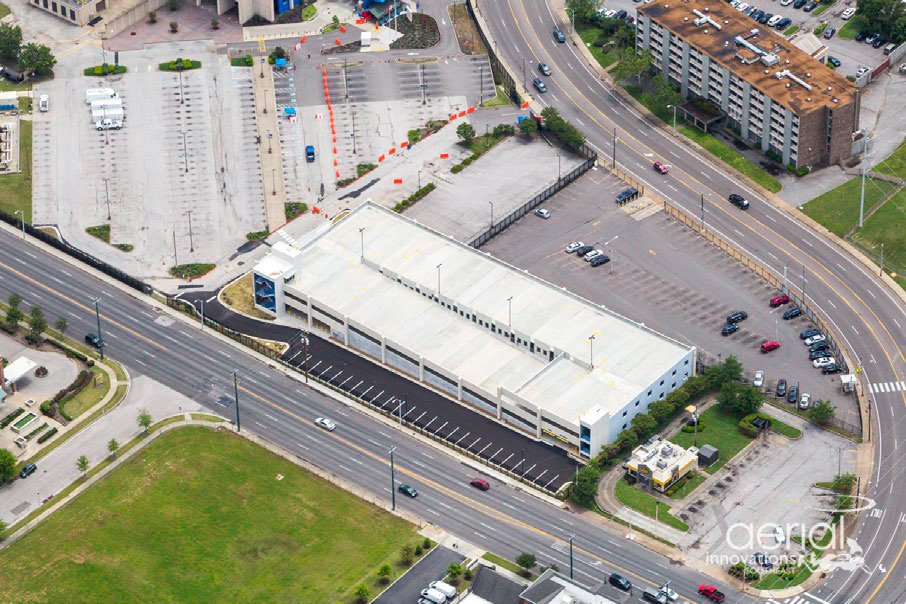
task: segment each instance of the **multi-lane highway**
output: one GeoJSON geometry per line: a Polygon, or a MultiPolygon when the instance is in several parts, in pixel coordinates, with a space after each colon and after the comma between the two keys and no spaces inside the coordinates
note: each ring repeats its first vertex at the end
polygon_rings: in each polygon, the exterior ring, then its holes
{"type": "MultiPolygon", "coordinates": [[[[159,310],[159,303],[96,277],[5,230],[0,228],[0,299],[14,292],[23,296],[25,311],[33,304],[41,306],[47,317],[66,316],[72,336],[95,331],[94,299],[99,298],[106,353],[124,364],[133,375],[143,374],[233,420],[232,371],[239,371],[241,428],[255,433],[355,485],[373,497],[390,500],[389,448],[394,447],[397,482],[404,481],[419,489],[419,498],[412,500],[398,495],[396,505],[453,535],[511,559],[525,551],[536,553],[540,563],[568,570],[568,539],[575,534],[575,578],[588,585],[597,584],[611,572],[619,572],[641,586],[661,584],[669,578],[679,594],[692,600],[703,576],[603,527],[602,518],[590,512],[576,513],[560,508],[488,475],[492,489],[482,493],[467,484],[479,471],[461,462],[442,449],[424,444],[398,428],[312,390],[301,382],[247,355],[241,348],[159,310]],[[339,424],[336,432],[327,433],[312,424],[317,416],[331,417],[339,424]]],[[[733,588],[717,583],[722,590],[735,596],[733,588]]]]}
{"type": "Polygon", "coordinates": [[[546,62],[555,72],[547,79],[548,93],[533,95],[540,106],[552,106],[581,129],[602,159],[611,160],[615,128],[617,165],[653,191],[697,216],[703,195],[706,223],[781,276],[785,268],[798,277],[804,268],[805,280],[791,280],[795,292],[803,285],[809,305],[827,317],[862,368],[862,385],[872,401],[871,432],[875,447],[875,461],[868,496],[877,502],[876,512],[864,515],[852,534],[864,551],[866,566],[853,572],[838,570],[811,592],[830,602],[891,602],[906,599],[906,522],[906,505],[898,489],[906,467],[897,442],[906,439],[906,392],[888,386],[906,379],[906,335],[906,306],[876,275],[829,240],[733,177],[715,163],[688,148],[664,129],[655,126],[608,86],[571,41],[559,45],[551,34],[555,25],[569,33],[570,27],[561,3],[542,0],[505,0],[479,3],[480,12],[505,62],[518,71],[525,59],[527,72],[534,74],[539,62],[546,62]],[[729,193],[741,193],[752,203],[746,213],[726,202],[729,193]],[[672,165],[669,175],[654,174],[650,164],[659,160],[672,165]]]}

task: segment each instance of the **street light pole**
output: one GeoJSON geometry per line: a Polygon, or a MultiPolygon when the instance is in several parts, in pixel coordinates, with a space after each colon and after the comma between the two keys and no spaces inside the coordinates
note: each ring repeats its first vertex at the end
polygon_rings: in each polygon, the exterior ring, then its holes
{"type": "Polygon", "coordinates": [[[573,543],[574,535],[570,535],[569,540],[569,559],[570,569],[569,574],[571,580],[574,576],[574,564],[573,547],[573,543]]]}
{"type": "Polygon", "coordinates": [[[489,202],[491,214],[490,227],[493,228],[494,222],[494,217],[493,202],[489,202]]]}
{"type": "Polygon", "coordinates": [[[558,153],[558,186],[560,185],[561,179],[561,157],[558,153]]]}
{"type": "Polygon", "coordinates": [[[187,136],[185,131],[183,131],[184,147],[184,163],[185,171],[187,174],[189,170],[188,166],[187,145],[187,136]]]}
{"type": "Polygon", "coordinates": [[[511,332],[512,330],[512,302],[513,296],[511,296],[507,299],[508,303],[508,328],[511,332]]]}
{"type": "Polygon", "coordinates": [[[437,270],[437,296],[439,300],[440,292],[440,269],[442,265],[442,263],[440,263],[436,266],[437,270]]]}
{"type": "Polygon", "coordinates": [[[392,511],[395,511],[395,494],[396,490],[395,485],[394,455],[395,447],[394,447],[389,451],[390,457],[391,486],[392,506],[392,511]]]}
{"type": "Polygon", "coordinates": [[[235,369],[232,373],[234,380],[234,394],[236,417],[236,431],[240,432],[241,428],[240,421],[239,396],[238,393],[238,374],[235,369]]]}
{"type": "Polygon", "coordinates": [[[191,216],[192,210],[187,210],[188,218],[189,229],[190,241],[190,252],[194,252],[194,241],[192,227],[191,216]]]}
{"type": "Polygon", "coordinates": [[[25,227],[24,214],[23,210],[15,210],[14,214],[19,214],[20,216],[20,220],[22,235],[23,240],[25,237],[25,227]]]}
{"type": "Polygon", "coordinates": [[[616,168],[616,144],[617,140],[616,135],[616,127],[614,127],[613,134],[613,142],[612,165],[612,169],[615,170],[616,168]]]}
{"type": "Polygon", "coordinates": [[[701,211],[701,225],[702,231],[704,228],[704,200],[703,193],[700,193],[701,211]]]}
{"type": "Polygon", "coordinates": [[[360,239],[361,261],[364,262],[364,233],[365,227],[361,227],[360,229],[359,227],[360,239]]]}
{"type": "Polygon", "coordinates": [[[93,298],[96,313],[96,317],[99,343],[98,344],[99,351],[101,360],[104,360],[104,341],[102,336],[100,319],[99,312],[99,298],[93,298]]]}
{"type": "Polygon", "coordinates": [[[272,154],[272,146],[271,142],[272,138],[272,134],[270,130],[268,130],[267,133],[268,143],[269,147],[268,150],[268,154],[272,154]]]}
{"type": "Polygon", "coordinates": [[[593,360],[593,342],[595,338],[595,337],[594,333],[589,337],[590,349],[590,367],[592,371],[594,369],[593,360]]]}
{"type": "Polygon", "coordinates": [[[108,178],[104,178],[105,187],[106,205],[107,205],[108,213],[107,220],[110,221],[111,219],[110,202],[109,195],[108,178]]]}

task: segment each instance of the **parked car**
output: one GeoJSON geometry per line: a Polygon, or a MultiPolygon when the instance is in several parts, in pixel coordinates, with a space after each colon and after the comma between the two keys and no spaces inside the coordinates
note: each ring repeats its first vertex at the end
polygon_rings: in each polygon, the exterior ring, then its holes
{"type": "Polygon", "coordinates": [[[616,203],[621,205],[630,201],[636,197],[640,192],[636,189],[631,187],[626,189],[620,193],[616,196],[616,203]]]}
{"type": "Polygon", "coordinates": [[[802,10],[805,12],[810,12],[814,10],[818,5],[818,2],[812,1],[810,1],[804,6],[802,10]]]}
{"type": "Polygon", "coordinates": [[[877,40],[881,38],[881,34],[877,33],[871,33],[863,40],[867,44],[874,44],[877,40]]]}
{"type": "Polygon", "coordinates": [[[799,390],[797,385],[791,385],[788,392],[787,396],[787,400],[789,403],[793,403],[797,402],[798,398],[798,394],[799,390]]]}
{"type": "Polygon", "coordinates": [[[866,30],[861,30],[863,31],[858,32],[854,39],[855,41],[860,42],[864,41],[871,34],[870,32],[866,30]]]}
{"type": "Polygon", "coordinates": [[[596,267],[607,263],[611,260],[607,255],[602,253],[602,254],[595,257],[590,261],[590,266],[596,267]]]}
{"type": "Polygon", "coordinates": [[[85,334],[84,341],[90,346],[96,348],[100,348],[102,342],[101,338],[97,335],[92,333],[85,334]]]}
{"type": "Polygon", "coordinates": [[[809,408],[811,396],[808,393],[804,393],[801,397],[798,404],[799,409],[804,410],[809,408]]]}
{"type": "Polygon", "coordinates": [[[777,23],[779,23],[784,17],[781,15],[773,15],[772,17],[767,20],[766,24],[770,27],[776,27],[777,23]]]}
{"type": "Polygon", "coordinates": [[[881,48],[883,46],[887,43],[887,40],[882,37],[880,37],[872,43],[872,46],[877,49],[877,48],[881,48]]]}
{"type": "Polygon", "coordinates": [[[754,561],[766,569],[770,569],[774,566],[765,554],[761,552],[756,552],[754,555],[754,561]]]}
{"type": "Polygon", "coordinates": [[[840,67],[841,63],[841,61],[837,58],[832,56],[828,56],[827,59],[827,63],[834,68],[836,68],[840,67]]]}
{"type": "Polygon", "coordinates": [[[842,20],[848,20],[854,15],[856,11],[856,7],[851,7],[846,9],[845,9],[841,15],[842,20]]]}
{"type": "Polygon", "coordinates": [[[578,257],[582,257],[586,255],[588,253],[594,250],[594,246],[582,245],[581,247],[576,250],[576,254],[578,257]]]}
{"type": "Polygon", "coordinates": [[[721,329],[721,336],[728,336],[738,331],[739,327],[738,323],[728,323],[721,329]]]}
{"type": "Polygon", "coordinates": [[[39,100],[39,112],[47,112],[49,109],[49,96],[45,94],[44,95],[40,95],[39,100]]]}
{"type": "Polygon", "coordinates": [[[535,215],[544,219],[548,219],[551,215],[550,211],[547,210],[542,208],[539,208],[534,211],[535,215]]]}
{"type": "Polygon", "coordinates": [[[475,487],[481,490],[485,491],[489,490],[490,485],[485,479],[479,478],[471,478],[470,485],[475,487]]]}
{"type": "Polygon", "coordinates": [[[783,6],[787,6],[793,3],[793,0],[780,0],[780,5],[783,6]]]}
{"type": "Polygon", "coordinates": [[[764,341],[761,345],[761,353],[767,353],[777,349],[781,346],[779,341],[764,341]]]}
{"type": "Polygon", "coordinates": [[[858,69],[855,77],[858,78],[865,74],[869,72],[869,68],[864,66],[862,66],[858,68],[858,69]]]}
{"type": "Polygon", "coordinates": [[[620,589],[624,591],[631,591],[632,587],[631,582],[624,577],[618,574],[613,573],[615,574],[611,574],[608,580],[609,584],[620,589]]]}
{"type": "Polygon", "coordinates": [[[821,368],[822,374],[836,374],[842,372],[842,367],[835,363],[834,364],[828,365],[821,368]]]}
{"type": "Polygon", "coordinates": [[[792,22],[791,18],[786,17],[782,17],[775,25],[776,29],[781,30],[785,30],[792,22]]]}
{"type": "MultiPolygon", "coordinates": [[[[830,358],[832,354],[828,349],[822,349],[824,350],[810,351],[809,356],[809,360],[813,361],[824,358],[830,358]]],[[[816,364],[815,367],[819,367],[816,364]]]]}
{"type": "Polygon", "coordinates": [[[758,369],[755,373],[753,380],[753,386],[757,388],[763,387],[764,383],[764,372],[758,369]]]}
{"type": "Polygon", "coordinates": [[[421,591],[422,600],[423,599],[433,604],[446,604],[447,600],[447,596],[443,593],[434,589],[430,588],[426,588],[421,591]]]}
{"type": "Polygon", "coordinates": [[[728,195],[728,201],[735,206],[741,209],[748,209],[749,205],[748,201],[741,195],[735,193],[728,195]]]}
{"type": "Polygon", "coordinates": [[[558,26],[553,29],[553,35],[555,40],[560,43],[565,43],[565,36],[558,26]]]}
{"type": "Polygon", "coordinates": [[[748,318],[746,311],[740,311],[736,311],[728,315],[726,319],[727,323],[737,323],[748,318]]]}
{"type": "Polygon", "coordinates": [[[818,358],[813,361],[813,366],[816,368],[820,368],[836,364],[834,357],[821,357],[823,358],[818,358]]]}
{"type": "Polygon", "coordinates": [[[399,492],[411,498],[414,498],[418,496],[418,493],[416,489],[406,484],[401,484],[398,488],[399,492]]]}
{"type": "Polygon", "coordinates": [[[580,242],[573,242],[568,244],[565,249],[566,253],[573,253],[580,249],[580,248],[584,247],[584,243],[580,242]]]}
{"type": "Polygon", "coordinates": [[[751,18],[754,20],[758,21],[765,13],[765,11],[761,10],[756,10],[755,12],[751,14],[751,18]]]}
{"type": "Polygon", "coordinates": [[[808,337],[804,340],[804,345],[811,346],[819,342],[823,342],[827,339],[824,335],[819,333],[812,336],[808,337]]]}
{"type": "Polygon", "coordinates": [[[542,62],[538,64],[538,68],[541,73],[546,76],[550,76],[552,72],[550,68],[547,64],[542,62]]]}
{"type": "Polygon", "coordinates": [[[742,2],[744,3],[741,3],[735,7],[738,11],[743,12],[743,13],[751,7],[748,3],[742,2]]]}
{"type": "Polygon", "coordinates": [[[654,170],[660,173],[661,174],[667,174],[668,172],[668,166],[659,161],[658,162],[654,162],[653,166],[654,170]]]}
{"type": "Polygon", "coordinates": [[[797,317],[801,316],[802,312],[800,308],[795,307],[790,309],[783,313],[782,318],[785,320],[790,320],[797,317]]]}
{"type": "Polygon", "coordinates": [[[745,15],[750,16],[758,9],[754,6],[750,6],[744,13],[745,15]]]}
{"type": "Polygon", "coordinates": [[[23,479],[27,478],[30,475],[34,473],[37,469],[37,465],[34,463],[30,463],[23,467],[18,476],[23,479]]]}
{"type": "Polygon", "coordinates": [[[458,593],[456,588],[442,581],[434,581],[429,584],[429,588],[440,592],[445,595],[448,600],[452,600],[458,593]]]}
{"type": "Polygon", "coordinates": [[[699,586],[698,591],[700,594],[715,602],[722,603],[725,599],[725,594],[719,591],[716,587],[708,585],[703,584],[699,586]]]}
{"type": "Polygon", "coordinates": [[[541,93],[546,93],[547,90],[546,85],[540,78],[534,78],[533,83],[534,87],[541,93]]]}
{"type": "Polygon", "coordinates": [[[765,13],[763,16],[758,19],[758,22],[762,24],[767,24],[774,16],[774,14],[770,13],[765,13]]]}
{"type": "Polygon", "coordinates": [[[822,333],[820,329],[812,327],[813,328],[808,328],[802,331],[799,335],[800,339],[806,339],[813,336],[818,335],[822,333]]]}
{"type": "Polygon", "coordinates": [[[769,306],[773,308],[778,307],[789,302],[789,296],[784,294],[770,298],[769,306]]]}
{"type": "Polygon", "coordinates": [[[836,29],[832,27],[827,27],[824,32],[823,34],[823,38],[825,39],[829,39],[833,37],[836,32],[836,29]]]}
{"type": "Polygon", "coordinates": [[[817,342],[809,347],[809,352],[811,353],[816,352],[825,351],[829,350],[829,346],[827,342],[817,342]]]}
{"type": "Polygon", "coordinates": [[[773,531],[775,539],[778,543],[782,543],[786,541],[785,534],[783,528],[779,525],[774,525],[773,531]]]}
{"type": "Polygon", "coordinates": [[[328,431],[334,431],[336,428],[336,423],[327,418],[319,417],[315,419],[314,423],[318,426],[328,431]]]}
{"type": "Polygon", "coordinates": [[[776,398],[781,398],[785,396],[787,391],[787,383],[785,379],[780,379],[777,383],[775,393],[776,398]]]}
{"type": "Polygon", "coordinates": [[[792,6],[796,9],[800,9],[806,4],[808,0],[796,0],[792,6]]]}

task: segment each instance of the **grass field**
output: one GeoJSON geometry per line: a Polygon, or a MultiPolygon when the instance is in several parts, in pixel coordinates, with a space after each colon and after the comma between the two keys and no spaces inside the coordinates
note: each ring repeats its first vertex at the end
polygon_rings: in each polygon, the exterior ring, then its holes
{"type": "Polygon", "coordinates": [[[877,260],[880,255],[880,245],[884,245],[884,264],[886,269],[895,271],[900,275],[906,274],[906,189],[902,189],[890,199],[865,222],[863,228],[855,231],[852,236],[853,241],[868,251],[877,260]]]}
{"type": "Polygon", "coordinates": [[[107,381],[107,374],[100,368],[96,366],[90,369],[95,376],[89,384],[82,389],[78,394],[65,404],[64,409],[74,419],[98,403],[106,394],[109,390],[111,386],[107,381]],[[94,379],[98,380],[98,387],[94,388],[94,379]]]}
{"type": "Polygon", "coordinates": [[[837,36],[846,40],[853,40],[858,33],[860,31],[867,28],[867,27],[860,15],[855,15],[842,26],[837,33],[837,36]]]}
{"type": "Polygon", "coordinates": [[[788,36],[799,31],[800,27],[797,25],[793,25],[786,29],[783,33],[784,36],[788,36]]]}
{"type": "MultiPolygon", "coordinates": [[[[859,214],[861,183],[861,177],[855,177],[841,185],[809,201],[802,208],[803,212],[836,234],[842,237],[848,227],[857,222],[859,214]]],[[[865,199],[864,206],[866,210],[893,190],[894,184],[884,181],[866,178],[865,185],[865,199]]]]}
{"type": "Polygon", "coordinates": [[[585,44],[588,49],[602,67],[607,70],[619,60],[619,54],[614,50],[605,52],[601,47],[594,44],[598,39],[600,30],[592,25],[580,21],[576,23],[576,32],[585,44]]]}
{"type": "Polygon", "coordinates": [[[7,601],[84,601],[87,593],[93,601],[119,602],[158,601],[255,601],[350,602],[357,585],[366,584],[375,593],[373,574],[386,562],[399,574],[397,562],[402,545],[417,543],[414,527],[311,475],[259,447],[233,435],[200,428],[184,428],[165,435],[5,550],[0,578],[0,592],[7,601]]]}
{"type": "Polygon", "coordinates": [[[2,3],[0,3],[0,19],[8,15],[11,11],[8,6],[2,3]]]}
{"type": "Polygon", "coordinates": [[[682,499],[691,493],[707,479],[707,476],[696,472],[691,472],[687,476],[681,487],[675,491],[672,495],[667,495],[672,499],[682,499]]]}
{"type": "Polygon", "coordinates": [[[495,85],[496,96],[487,99],[480,104],[480,107],[487,108],[491,108],[501,106],[507,106],[512,104],[510,100],[500,85],[495,85]]]}
{"type": "MultiPolygon", "coordinates": [[[[698,448],[708,443],[719,450],[719,460],[703,470],[712,475],[744,448],[752,439],[738,431],[738,425],[741,418],[735,415],[723,411],[715,404],[701,414],[700,419],[705,429],[698,433],[697,440],[698,448]]],[[[671,437],[670,441],[686,448],[694,445],[695,434],[679,431],[671,437]]]]}
{"type": "Polygon", "coordinates": [[[829,2],[822,3],[812,11],[812,16],[817,16],[821,14],[830,8],[834,5],[836,0],[832,0],[829,2]]]}
{"type": "Polygon", "coordinates": [[[23,171],[19,173],[0,176],[0,210],[13,214],[18,210],[23,211],[26,222],[31,223],[31,194],[32,190],[31,167],[26,162],[31,160],[32,150],[32,121],[21,120],[20,153],[20,165],[23,171]]]}
{"type": "MultiPolygon", "coordinates": [[[[655,498],[635,487],[627,484],[622,477],[616,484],[615,494],[618,500],[625,505],[653,519],[656,515],[655,505],[659,502],[655,498]]],[[[661,503],[657,513],[658,521],[662,523],[682,531],[689,531],[688,525],[670,514],[668,505],[661,503]]]]}

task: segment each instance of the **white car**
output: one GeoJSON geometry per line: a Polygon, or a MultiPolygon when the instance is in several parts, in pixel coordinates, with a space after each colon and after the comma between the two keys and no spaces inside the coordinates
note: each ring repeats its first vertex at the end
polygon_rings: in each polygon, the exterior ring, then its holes
{"type": "Polygon", "coordinates": [[[810,346],[813,344],[827,340],[823,334],[819,334],[808,338],[804,340],[805,345],[810,346]]]}
{"type": "Polygon", "coordinates": [[[813,365],[815,368],[819,368],[831,365],[836,364],[835,357],[824,357],[822,358],[818,358],[813,361],[813,365]]]}
{"type": "Polygon", "coordinates": [[[429,584],[429,588],[440,592],[445,595],[449,599],[453,598],[458,594],[456,588],[442,581],[435,581],[429,584]]]}
{"type": "Polygon", "coordinates": [[[781,6],[787,6],[793,3],[794,0],[781,0],[780,3],[781,6]]]}
{"type": "Polygon", "coordinates": [[[856,8],[851,7],[846,9],[845,9],[841,15],[842,20],[849,20],[856,12],[856,8]]]}
{"type": "Polygon", "coordinates": [[[539,217],[546,219],[548,219],[551,215],[549,211],[545,209],[541,208],[534,210],[534,214],[539,217]]]}
{"type": "Polygon", "coordinates": [[[783,543],[785,540],[785,534],[783,528],[779,525],[774,525],[774,535],[778,543],[783,543]]]}
{"type": "Polygon", "coordinates": [[[584,254],[583,259],[587,262],[589,262],[596,257],[600,256],[604,254],[604,252],[598,249],[596,249],[584,254]]]}
{"type": "Polygon", "coordinates": [[[869,71],[869,67],[862,66],[861,68],[860,66],[856,73],[856,78],[860,77],[869,71]]]}
{"type": "Polygon", "coordinates": [[[800,410],[804,410],[809,408],[810,402],[810,394],[804,393],[801,397],[798,405],[800,410]]]}
{"type": "Polygon", "coordinates": [[[39,111],[43,112],[47,112],[49,109],[49,96],[45,94],[39,97],[39,111]]]}
{"type": "Polygon", "coordinates": [[[619,11],[613,9],[609,9],[604,12],[604,18],[613,18],[615,14],[619,11]]]}
{"type": "Polygon", "coordinates": [[[741,0],[732,0],[730,3],[730,5],[734,8],[736,8],[741,2],[741,0]]]}
{"type": "Polygon", "coordinates": [[[334,431],[336,428],[336,423],[329,419],[321,417],[317,417],[314,423],[318,426],[323,428],[329,431],[334,431]]]}
{"type": "Polygon", "coordinates": [[[755,372],[753,382],[753,386],[759,388],[763,387],[764,383],[764,372],[759,370],[755,372]]]}
{"type": "Polygon", "coordinates": [[[573,253],[577,251],[577,250],[585,245],[583,242],[577,241],[578,242],[573,242],[567,245],[565,249],[566,253],[573,253]]]}
{"type": "Polygon", "coordinates": [[[782,15],[775,15],[769,19],[766,24],[770,27],[774,27],[783,17],[782,15]]]}
{"type": "Polygon", "coordinates": [[[738,11],[743,12],[749,8],[751,6],[747,3],[743,2],[735,7],[738,11]]]}

